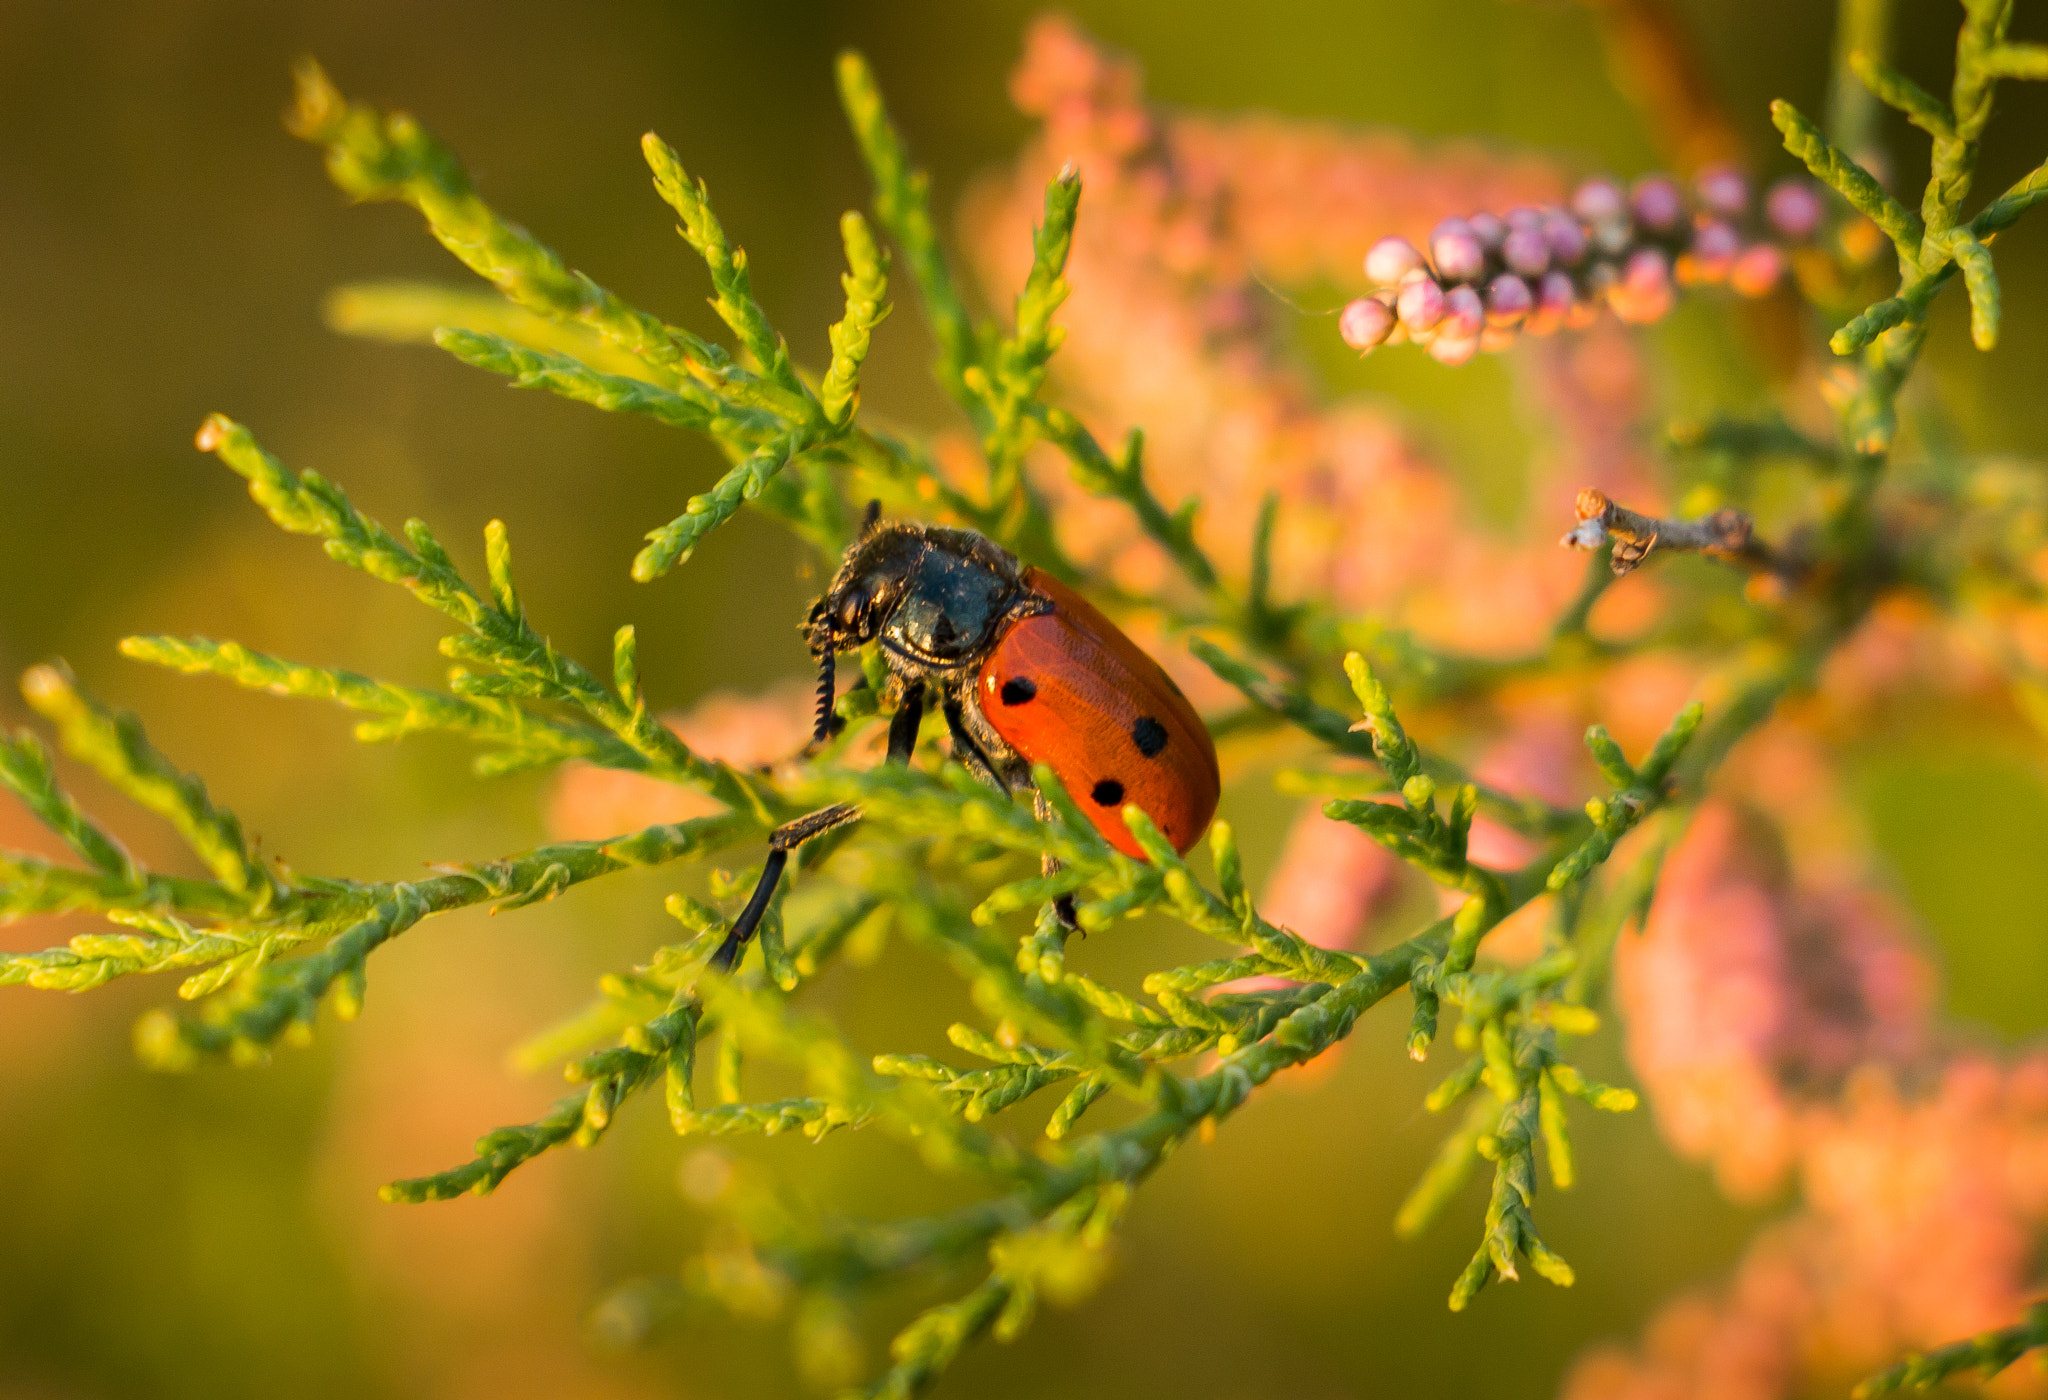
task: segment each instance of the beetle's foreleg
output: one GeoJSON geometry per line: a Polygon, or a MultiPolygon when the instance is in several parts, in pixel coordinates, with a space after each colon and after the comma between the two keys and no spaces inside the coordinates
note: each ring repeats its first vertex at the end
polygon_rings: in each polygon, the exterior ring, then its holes
{"type": "MultiPolygon", "coordinates": [[[[1058,896],[1054,903],[1055,913],[1062,927],[1069,932],[1079,931],[1073,896],[1068,893],[1058,896]]],[[[1034,788],[1033,793],[1034,816],[1041,824],[1050,823],[1055,816],[1050,803],[1043,793],[1034,788]]],[[[1048,876],[1057,873],[1062,867],[1061,863],[1049,853],[1041,853],[1041,873],[1048,876]]]]}
{"type": "Polygon", "coordinates": [[[855,804],[840,803],[808,814],[778,828],[770,836],[770,850],[761,876],[747,904],[711,960],[711,965],[722,970],[730,970],[754,934],[772,899],[791,852],[809,840],[858,819],[861,811],[855,804]]]}
{"type": "Polygon", "coordinates": [[[967,728],[962,703],[956,694],[949,691],[942,698],[942,709],[952,741],[954,758],[982,781],[1006,793],[1011,790],[994,763],[967,728]]]}
{"type": "Polygon", "coordinates": [[[829,641],[819,655],[819,662],[812,747],[823,746],[840,727],[835,711],[836,691],[836,656],[829,641]]]}
{"type": "MultiPolygon", "coordinates": [[[[734,966],[756,931],[771,902],[792,851],[808,841],[860,818],[859,806],[841,802],[805,815],[777,828],[769,837],[770,848],[762,873],[747,903],[709,963],[724,972],[734,966]]],[[[891,720],[887,761],[907,764],[914,750],[923,712],[923,682],[914,680],[904,688],[901,705],[891,720]]]]}
{"type": "Polygon", "coordinates": [[[891,719],[885,762],[906,764],[910,761],[917,741],[924,710],[924,684],[920,679],[908,683],[903,689],[900,705],[891,719]]]}

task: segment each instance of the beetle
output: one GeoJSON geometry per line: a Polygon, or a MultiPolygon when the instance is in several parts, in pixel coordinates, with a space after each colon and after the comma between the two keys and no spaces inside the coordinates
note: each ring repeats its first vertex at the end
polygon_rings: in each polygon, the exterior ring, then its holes
{"type": "MultiPolygon", "coordinates": [[[[1121,815],[1127,802],[1143,810],[1178,852],[1199,840],[1215,811],[1221,785],[1213,739],[1197,712],[1162,668],[1081,595],[972,530],[905,521],[880,522],[874,505],[801,629],[819,670],[815,743],[833,732],[836,654],[876,642],[901,696],[890,725],[886,762],[908,763],[916,743],[928,692],[935,692],[958,761],[990,785],[1011,793],[1032,787],[1032,765],[1048,764],[1109,844],[1130,857],[1145,858],[1121,815]]],[[[712,960],[715,967],[732,967],[758,927],[793,849],[860,816],[857,806],[842,802],[776,828],[760,881],[712,960]]],[[[1045,798],[1033,789],[1039,820],[1052,815],[1045,798]]],[[[1062,920],[1071,923],[1071,903],[1061,899],[1062,920]]]]}

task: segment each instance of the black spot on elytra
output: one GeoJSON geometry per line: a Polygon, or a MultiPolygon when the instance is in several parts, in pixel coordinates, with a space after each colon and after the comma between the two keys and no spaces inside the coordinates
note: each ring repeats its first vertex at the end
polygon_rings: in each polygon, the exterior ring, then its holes
{"type": "Polygon", "coordinates": [[[1119,806],[1122,802],[1125,794],[1124,785],[1113,779],[1102,779],[1095,784],[1091,793],[1092,799],[1099,805],[1107,807],[1119,806]]]}
{"type": "Polygon", "coordinates": [[[1140,752],[1147,758],[1153,758],[1163,750],[1169,740],[1167,730],[1156,718],[1145,716],[1136,720],[1131,732],[1133,740],[1140,752]]]}
{"type": "Polygon", "coordinates": [[[1035,683],[1028,678],[1019,676],[1005,681],[1000,689],[1000,698],[1004,706],[1011,707],[1029,703],[1037,693],[1035,683]]]}

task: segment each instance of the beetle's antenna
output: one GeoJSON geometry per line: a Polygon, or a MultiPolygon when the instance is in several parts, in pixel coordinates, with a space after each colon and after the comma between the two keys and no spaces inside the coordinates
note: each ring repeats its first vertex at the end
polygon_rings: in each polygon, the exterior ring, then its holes
{"type": "Polygon", "coordinates": [[[813,743],[822,744],[831,737],[834,721],[836,656],[828,642],[820,657],[813,743]]]}
{"type": "Polygon", "coordinates": [[[882,509],[882,502],[878,498],[868,501],[856,539],[864,539],[874,531],[879,522],[882,509]]]}

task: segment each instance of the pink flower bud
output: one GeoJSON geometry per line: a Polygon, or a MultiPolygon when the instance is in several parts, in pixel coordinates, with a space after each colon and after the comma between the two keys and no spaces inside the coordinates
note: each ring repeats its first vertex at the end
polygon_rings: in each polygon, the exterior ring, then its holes
{"type": "Polygon", "coordinates": [[[1570,205],[1571,212],[1583,223],[1596,225],[1620,220],[1626,210],[1626,201],[1622,191],[1616,183],[1602,176],[1584,181],[1573,194],[1570,205]]]}
{"type": "Polygon", "coordinates": [[[1428,349],[1431,356],[1443,364],[1455,367],[1469,362],[1478,352],[1479,342],[1477,335],[1462,337],[1439,335],[1430,342],[1428,349]]]}
{"type": "Polygon", "coordinates": [[[1639,249],[1624,263],[1621,274],[1622,283],[1634,289],[1646,289],[1668,279],[1668,260],[1659,249],[1639,249]]]}
{"type": "Polygon", "coordinates": [[[1644,248],[1633,253],[1624,264],[1621,273],[1621,285],[1636,293],[1653,292],[1660,288],[1668,288],[1670,281],[1669,261],[1661,250],[1644,248]]]}
{"type": "Polygon", "coordinates": [[[1540,232],[1546,213],[1544,209],[1533,206],[1517,206],[1512,208],[1503,216],[1507,229],[1511,232],[1523,229],[1533,229],[1540,232]]]}
{"type": "Polygon", "coordinates": [[[1382,343],[1396,324],[1394,312],[1378,298],[1367,297],[1354,300],[1345,306],[1340,314],[1339,327],[1341,337],[1348,346],[1362,353],[1368,352],[1382,343]]]}
{"type": "Polygon", "coordinates": [[[1511,228],[1503,240],[1501,254],[1506,265],[1512,272],[1526,276],[1540,276],[1548,267],[1550,259],[1549,245],[1540,226],[1511,228]]]}
{"type": "Polygon", "coordinates": [[[1467,281],[1479,276],[1484,269],[1485,255],[1484,248],[1468,223],[1461,219],[1452,218],[1441,221],[1432,232],[1429,242],[1430,254],[1438,272],[1446,280],[1467,281]]]}
{"type": "Polygon", "coordinates": [[[1675,297],[1668,259],[1659,249],[1642,248],[1631,254],[1624,266],[1618,280],[1608,293],[1609,303],[1621,320],[1632,324],[1646,324],[1662,318],[1672,307],[1675,297]]]}
{"type": "Polygon", "coordinates": [[[1642,228],[1661,233],[1670,232],[1678,227],[1684,215],[1684,200],[1678,185],[1670,177],[1659,174],[1645,177],[1635,183],[1630,196],[1630,207],[1636,221],[1642,228]]]}
{"type": "Polygon", "coordinates": [[[1585,232],[1577,220],[1561,211],[1554,210],[1545,212],[1543,230],[1552,261],[1559,266],[1574,266],[1584,257],[1587,244],[1585,232]]]}
{"type": "Polygon", "coordinates": [[[1695,178],[1694,187],[1700,203],[1708,211],[1730,219],[1740,217],[1747,208],[1750,193],[1748,180],[1738,168],[1728,164],[1716,164],[1703,169],[1695,178]]]}
{"type": "Polygon", "coordinates": [[[1406,275],[1421,268],[1424,260],[1421,254],[1408,240],[1398,237],[1387,237],[1378,241],[1367,253],[1364,262],[1364,270],[1368,279],[1378,285],[1391,286],[1399,284],[1406,275]]]}
{"type": "Polygon", "coordinates": [[[1446,297],[1440,285],[1432,278],[1422,276],[1414,278],[1402,285],[1398,295],[1397,306],[1400,322],[1410,335],[1418,338],[1432,330],[1445,314],[1446,297]]]}
{"type": "Polygon", "coordinates": [[[1469,217],[1466,222],[1484,250],[1491,251],[1499,248],[1507,232],[1507,226],[1504,220],[1490,212],[1480,212],[1469,217]]]}
{"type": "Polygon", "coordinates": [[[1627,219],[1592,225],[1588,231],[1590,248],[1594,254],[1609,259],[1618,259],[1627,253],[1637,240],[1637,230],[1627,219]]]}
{"type": "Polygon", "coordinates": [[[1479,293],[1469,285],[1458,285],[1445,293],[1444,316],[1438,327],[1438,336],[1456,339],[1476,339],[1485,324],[1485,309],[1479,293]]]}
{"type": "Polygon", "coordinates": [[[1783,275],[1786,265],[1785,257],[1777,246],[1769,243],[1758,243],[1744,249],[1734,262],[1729,274],[1730,284],[1737,293],[1746,297],[1761,297],[1773,289],[1783,275]]]}
{"type": "Polygon", "coordinates": [[[1691,248],[1679,260],[1678,273],[1681,281],[1689,283],[1715,283],[1727,277],[1741,248],[1739,236],[1731,225],[1713,220],[1701,226],[1695,234],[1691,248]]]}
{"type": "Polygon", "coordinates": [[[1553,271],[1543,276],[1536,292],[1535,303],[1522,328],[1531,335],[1545,336],[1553,333],[1562,325],[1577,299],[1576,288],[1570,276],[1560,271],[1553,271]]]}
{"type": "Polygon", "coordinates": [[[1803,242],[1814,236],[1823,218],[1824,210],[1820,196],[1808,181],[1795,177],[1789,177],[1774,184],[1768,194],[1765,204],[1766,217],[1772,228],[1789,240],[1803,242]]]}
{"type": "Polygon", "coordinates": [[[1513,274],[1505,274],[1494,279],[1488,288],[1485,301],[1487,325],[1497,328],[1511,328],[1520,324],[1534,305],[1534,297],[1526,281],[1513,274]]]}

